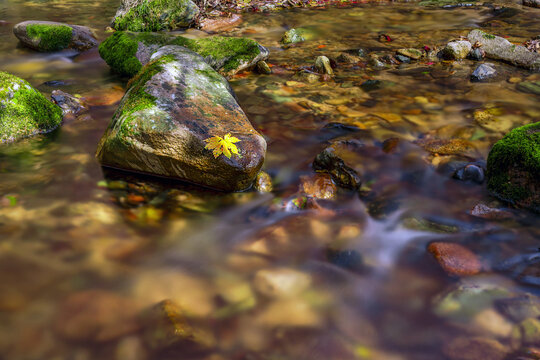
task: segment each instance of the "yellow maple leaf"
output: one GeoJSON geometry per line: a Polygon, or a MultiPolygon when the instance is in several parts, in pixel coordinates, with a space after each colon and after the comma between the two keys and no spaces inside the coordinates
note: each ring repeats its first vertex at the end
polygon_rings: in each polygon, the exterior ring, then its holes
{"type": "Polygon", "coordinates": [[[232,154],[239,156],[238,147],[234,144],[241,141],[229,133],[222,137],[218,136],[214,136],[204,141],[208,143],[205,148],[213,151],[214,158],[218,158],[222,154],[226,156],[227,158],[231,158],[232,154]]]}

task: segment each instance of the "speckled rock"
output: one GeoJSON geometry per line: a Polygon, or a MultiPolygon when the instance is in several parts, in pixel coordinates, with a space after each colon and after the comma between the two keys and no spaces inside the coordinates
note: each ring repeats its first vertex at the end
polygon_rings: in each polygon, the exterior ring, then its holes
{"type": "Polygon", "coordinates": [[[146,31],[151,31],[174,30],[180,28],[187,28],[193,24],[199,13],[199,8],[193,1],[189,0],[122,0],[120,6],[111,23],[111,27],[117,30],[146,31]]]}
{"type": "Polygon", "coordinates": [[[50,132],[59,126],[62,120],[62,110],[57,106],[48,100],[28,83],[24,80],[10,74],[0,71],[0,143],[15,141],[22,138],[42,133],[50,132]]]}
{"type": "Polygon", "coordinates": [[[285,32],[281,40],[281,44],[287,45],[306,41],[314,38],[314,34],[311,30],[304,28],[294,28],[285,32]]]}
{"type": "Polygon", "coordinates": [[[520,45],[516,45],[501,37],[486,33],[480,30],[476,29],[468,33],[468,38],[471,43],[475,43],[478,42],[482,44],[482,48],[488,58],[504,61],[520,67],[536,71],[540,71],[540,53],[532,52],[525,47],[520,45]]]}
{"type": "Polygon", "coordinates": [[[540,121],[514,129],[493,146],[489,154],[487,164],[488,190],[496,197],[520,207],[527,208],[536,212],[540,212],[540,121]]]}
{"type": "Polygon", "coordinates": [[[97,157],[104,166],[169,177],[225,191],[240,191],[250,187],[261,167],[265,157],[266,143],[262,136],[255,131],[235,99],[227,81],[207,64],[202,57],[187,49],[177,46],[165,46],[153,55],[151,60],[133,80],[98,147],[97,157]],[[207,140],[216,136],[224,138],[228,133],[240,140],[236,144],[238,152],[229,158],[222,154],[215,157],[212,151],[206,148],[207,140]]]}
{"type": "Polygon", "coordinates": [[[523,5],[536,8],[540,8],[540,0],[523,0],[523,5]]]}
{"type": "Polygon", "coordinates": [[[201,55],[212,67],[223,75],[228,76],[233,75],[238,72],[255,66],[259,61],[266,60],[269,55],[269,51],[252,39],[216,36],[197,39],[189,39],[181,36],[159,33],[141,33],[120,31],[114,33],[101,44],[99,48],[100,55],[114,71],[122,75],[132,77],[145,65],[149,62],[152,55],[161,47],[167,45],[176,45],[185,47],[201,55]]]}
{"type": "Polygon", "coordinates": [[[318,56],[316,59],[315,64],[315,68],[317,72],[322,74],[333,75],[333,70],[331,66],[329,58],[325,56],[318,56]]]}
{"type": "Polygon", "coordinates": [[[93,47],[97,46],[98,42],[92,32],[88,27],[48,21],[25,21],[15,25],[13,29],[14,35],[19,39],[21,43],[30,48],[39,51],[47,52],[52,51],[57,51],[68,48],[75,49],[81,51],[87,50],[93,47]]]}
{"type": "Polygon", "coordinates": [[[443,57],[450,60],[458,60],[465,59],[468,55],[472,48],[471,42],[464,40],[455,41],[449,42],[446,46],[442,51],[443,57]]]}
{"type": "Polygon", "coordinates": [[[428,246],[428,250],[435,258],[446,273],[455,276],[464,276],[473,275],[479,273],[482,268],[482,264],[474,253],[462,245],[456,243],[444,242],[433,242],[428,246]]]}

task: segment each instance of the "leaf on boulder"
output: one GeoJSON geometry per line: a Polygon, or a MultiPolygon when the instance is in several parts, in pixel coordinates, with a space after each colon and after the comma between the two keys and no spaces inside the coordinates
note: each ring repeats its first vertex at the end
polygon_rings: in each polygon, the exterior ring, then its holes
{"type": "Polygon", "coordinates": [[[205,148],[213,151],[214,158],[218,158],[222,154],[226,156],[227,158],[231,158],[232,154],[239,156],[238,147],[234,144],[241,141],[229,133],[222,137],[218,136],[214,136],[204,141],[208,143],[205,148]]]}

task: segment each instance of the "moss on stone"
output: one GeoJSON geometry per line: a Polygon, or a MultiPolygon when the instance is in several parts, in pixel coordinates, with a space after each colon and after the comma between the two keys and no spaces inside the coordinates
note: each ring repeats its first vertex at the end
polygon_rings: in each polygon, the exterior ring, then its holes
{"type": "Polygon", "coordinates": [[[72,38],[73,30],[70,26],[64,25],[34,24],[29,24],[26,28],[27,35],[32,39],[37,41],[39,43],[38,48],[42,51],[56,51],[64,49],[68,47],[72,38]]]}
{"type": "Polygon", "coordinates": [[[514,129],[494,145],[489,154],[487,163],[488,189],[496,196],[506,201],[513,203],[518,203],[526,202],[525,206],[535,209],[540,207],[540,203],[537,203],[534,199],[531,204],[530,197],[538,197],[538,194],[533,194],[530,189],[537,186],[540,179],[540,121],[514,129]]]}
{"type": "Polygon", "coordinates": [[[104,59],[111,68],[118,73],[125,76],[131,77],[138,73],[143,66],[136,56],[139,44],[141,42],[147,45],[165,45],[172,38],[166,35],[153,33],[137,33],[120,31],[113,34],[100,44],[99,49],[100,56],[104,59]]]}
{"type": "Polygon", "coordinates": [[[219,36],[197,39],[189,39],[185,37],[154,33],[139,33],[119,31],[110,36],[100,45],[99,50],[101,56],[118,74],[133,77],[143,66],[136,56],[139,44],[164,46],[169,45],[176,45],[185,47],[201,55],[215,69],[224,73],[228,73],[235,70],[243,64],[248,63],[257,57],[261,53],[258,43],[252,39],[231,37],[223,37],[219,36]]]}
{"type": "Polygon", "coordinates": [[[144,90],[146,86],[147,82],[151,80],[153,76],[162,71],[162,66],[167,63],[175,60],[174,56],[168,55],[160,58],[148,64],[130,81],[129,92],[129,96],[124,97],[126,100],[115,114],[112,121],[111,126],[118,130],[117,139],[124,141],[128,141],[131,136],[139,134],[137,119],[133,114],[156,106],[156,98],[148,93],[144,90]]]}
{"type": "Polygon", "coordinates": [[[150,31],[173,30],[182,27],[188,27],[198,14],[200,9],[190,0],[142,0],[137,5],[132,7],[124,14],[115,18],[112,26],[117,30],[143,31],[150,31]]]}
{"type": "Polygon", "coordinates": [[[15,76],[4,72],[0,72],[0,143],[13,141],[36,134],[48,132],[53,130],[62,122],[62,112],[60,108],[48,100],[27,82],[15,76]]]}
{"type": "MultiPolygon", "coordinates": [[[[204,57],[209,64],[219,71],[227,73],[236,69],[243,64],[252,61],[260,52],[259,46],[257,42],[251,39],[246,38],[226,37],[216,36],[194,40],[185,44],[174,44],[184,46],[204,57]]],[[[174,41],[178,42],[179,38],[174,41]]]]}

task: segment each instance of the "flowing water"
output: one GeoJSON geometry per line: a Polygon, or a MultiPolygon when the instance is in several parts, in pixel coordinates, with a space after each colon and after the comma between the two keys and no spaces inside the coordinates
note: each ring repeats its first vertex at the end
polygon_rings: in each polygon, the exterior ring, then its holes
{"type": "MultiPolygon", "coordinates": [[[[257,130],[264,135],[269,145],[264,170],[273,177],[274,192],[224,194],[180,183],[103,170],[94,158],[95,149],[124,91],[127,82],[111,73],[95,49],[75,57],[73,53],[39,54],[20,47],[10,30],[15,23],[30,19],[49,20],[91,26],[103,40],[104,29],[117,8],[116,1],[27,1],[1,2],[0,69],[22,77],[46,94],[57,88],[83,97],[91,105],[89,113],[49,134],[0,147],[0,359],[431,359],[491,359],[485,348],[511,360],[526,352],[531,360],[539,337],[521,341],[512,330],[520,320],[540,315],[538,300],[540,282],[538,217],[525,211],[505,209],[507,218],[489,220],[470,214],[478,203],[504,209],[480,184],[456,180],[443,166],[458,161],[485,161],[491,145],[513,127],[539,120],[539,96],[517,91],[514,83],[539,76],[504,64],[496,64],[503,78],[493,83],[470,83],[469,77],[476,64],[472,61],[401,64],[377,72],[362,62],[337,65],[335,77],[310,82],[294,74],[311,66],[318,54],[335,58],[346,50],[363,48],[383,55],[405,47],[439,47],[479,26],[519,44],[539,34],[540,11],[508,3],[516,12],[496,12],[488,5],[450,9],[426,8],[413,3],[369,4],[337,8],[284,10],[280,12],[247,14],[232,35],[252,37],[271,50],[272,75],[243,74],[230,79],[240,103],[257,130]],[[333,199],[305,200],[298,184],[314,177],[313,158],[331,142],[342,137],[364,149],[350,158],[362,171],[363,184],[359,193],[340,189],[333,199]],[[167,298],[181,306],[192,330],[203,346],[187,341],[174,347],[175,352],[153,350],[150,331],[139,313],[167,298]],[[483,274],[461,279],[446,275],[425,248],[434,240],[464,243],[482,262],[483,274]],[[449,154],[432,155],[412,143],[419,139],[461,139],[467,146],[449,154]],[[316,35],[312,40],[284,50],[278,43],[284,31],[299,26],[311,28],[316,35]],[[359,85],[374,78],[389,86],[366,92],[359,85]],[[520,299],[529,299],[528,316],[512,316],[520,299]],[[478,346],[460,352],[459,339],[477,339],[478,346]],[[387,34],[393,41],[379,42],[379,34],[387,34]],[[486,122],[479,117],[490,113],[486,122]]],[[[192,36],[206,36],[192,30],[192,36]]]]}

